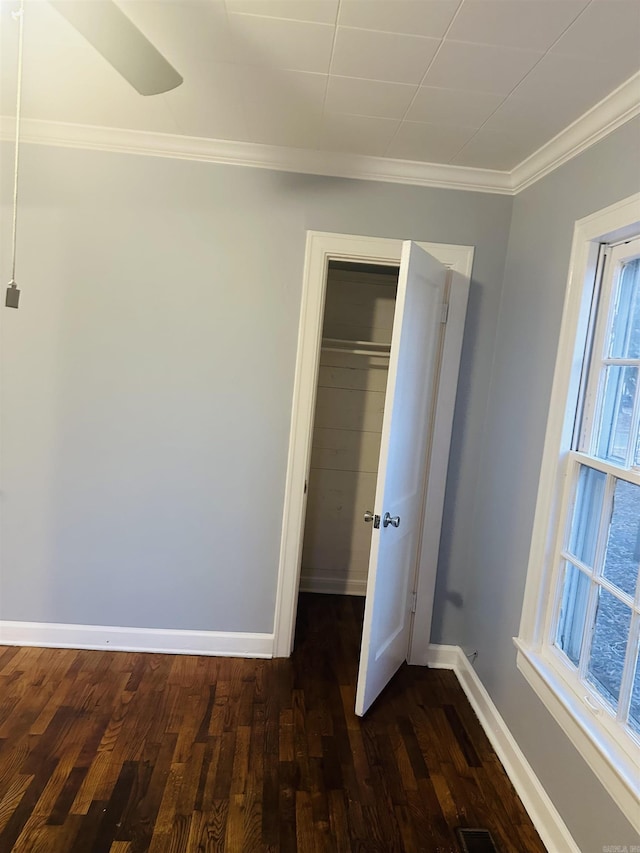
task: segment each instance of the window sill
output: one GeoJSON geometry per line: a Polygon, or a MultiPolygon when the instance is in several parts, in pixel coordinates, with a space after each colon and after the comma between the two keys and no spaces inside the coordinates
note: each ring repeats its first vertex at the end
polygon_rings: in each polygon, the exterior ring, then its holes
{"type": "Polygon", "coordinates": [[[636,830],[640,833],[640,769],[637,762],[613,738],[608,736],[598,721],[597,712],[593,711],[572,692],[550,664],[521,638],[513,638],[517,649],[517,666],[530,685],[636,830]]]}

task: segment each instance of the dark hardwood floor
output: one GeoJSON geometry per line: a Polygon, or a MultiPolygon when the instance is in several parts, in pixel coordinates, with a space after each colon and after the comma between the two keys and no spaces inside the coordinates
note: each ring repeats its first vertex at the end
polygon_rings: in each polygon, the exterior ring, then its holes
{"type": "Polygon", "coordinates": [[[349,851],[459,853],[455,827],[489,828],[499,853],[541,853],[545,850],[452,673],[404,666],[363,721],[353,713],[363,600],[349,597],[303,595],[300,602],[296,648],[292,659],[271,661],[185,656],[0,647],[0,853],[165,853],[291,851],[322,853],[349,851]]]}

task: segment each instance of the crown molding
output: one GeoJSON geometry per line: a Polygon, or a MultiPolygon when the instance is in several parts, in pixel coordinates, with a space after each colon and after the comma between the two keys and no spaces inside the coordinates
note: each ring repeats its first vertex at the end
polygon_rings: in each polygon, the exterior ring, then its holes
{"type": "MultiPolygon", "coordinates": [[[[299,173],[471,191],[511,194],[509,174],[503,171],[331,152],[325,152],[236,141],[218,140],[143,131],[23,119],[20,134],[21,142],[120,153],[137,154],[212,163],[236,165],[299,173]]],[[[3,116],[0,120],[0,139],[11,140],[15,139],[15,118],[3,116]]]]}
{"type": "Polygon", "coordinates": [[[625,123],[640,114],[640,72],[638,72],[513,169],[510,174],[512,191],[517,194],[599,141],[625,123]]]}
{"type": "MultiPolygon", "coordinates": [[[[597,142],[640,113],[640,71],[509,172],[496,170],[332,152],[326,152],[236,141],[211,139],[152,132],[26,119],[21,122],[21,142],[118,153],[125,153],[258,168],[297,173],[469,191],[515,195],[597,142]]],[[[15,118],[0,115],[0,140],[13,140],[15,136],[15,118]]]]}

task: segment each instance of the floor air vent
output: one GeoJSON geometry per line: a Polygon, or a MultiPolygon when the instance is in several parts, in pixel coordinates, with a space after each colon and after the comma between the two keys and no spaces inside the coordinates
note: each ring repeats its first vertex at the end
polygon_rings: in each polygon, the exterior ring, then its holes
{"type": "Polygon", "coordinates": [[[489,830],[483,829],[464,829],[460,828],[456,830],[462,853],[498,853],[489,830]]]}

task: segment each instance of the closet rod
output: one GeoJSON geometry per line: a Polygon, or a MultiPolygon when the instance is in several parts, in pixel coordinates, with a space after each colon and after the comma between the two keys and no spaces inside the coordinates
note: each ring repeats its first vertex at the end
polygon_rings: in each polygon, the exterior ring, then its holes
{"type": "Polygon", "coordinates": [[[381,344],[373,342],[345,339],[323,338],[322,343],[322,348],[326,350],[341,352],[345,352],[353,354],[369,355],[388,358],[390,353],[390,345],[381,344]]]}
{"type": "Polygon", "coordinates": [[[344,347],[338,347],[334,346],[326,347],[321,347],[325,351],[345,353],[355,355],[359,355],[389,359],[390,355],[388,351],[383,352],[372,350],[366,350],[344,347]]]}

